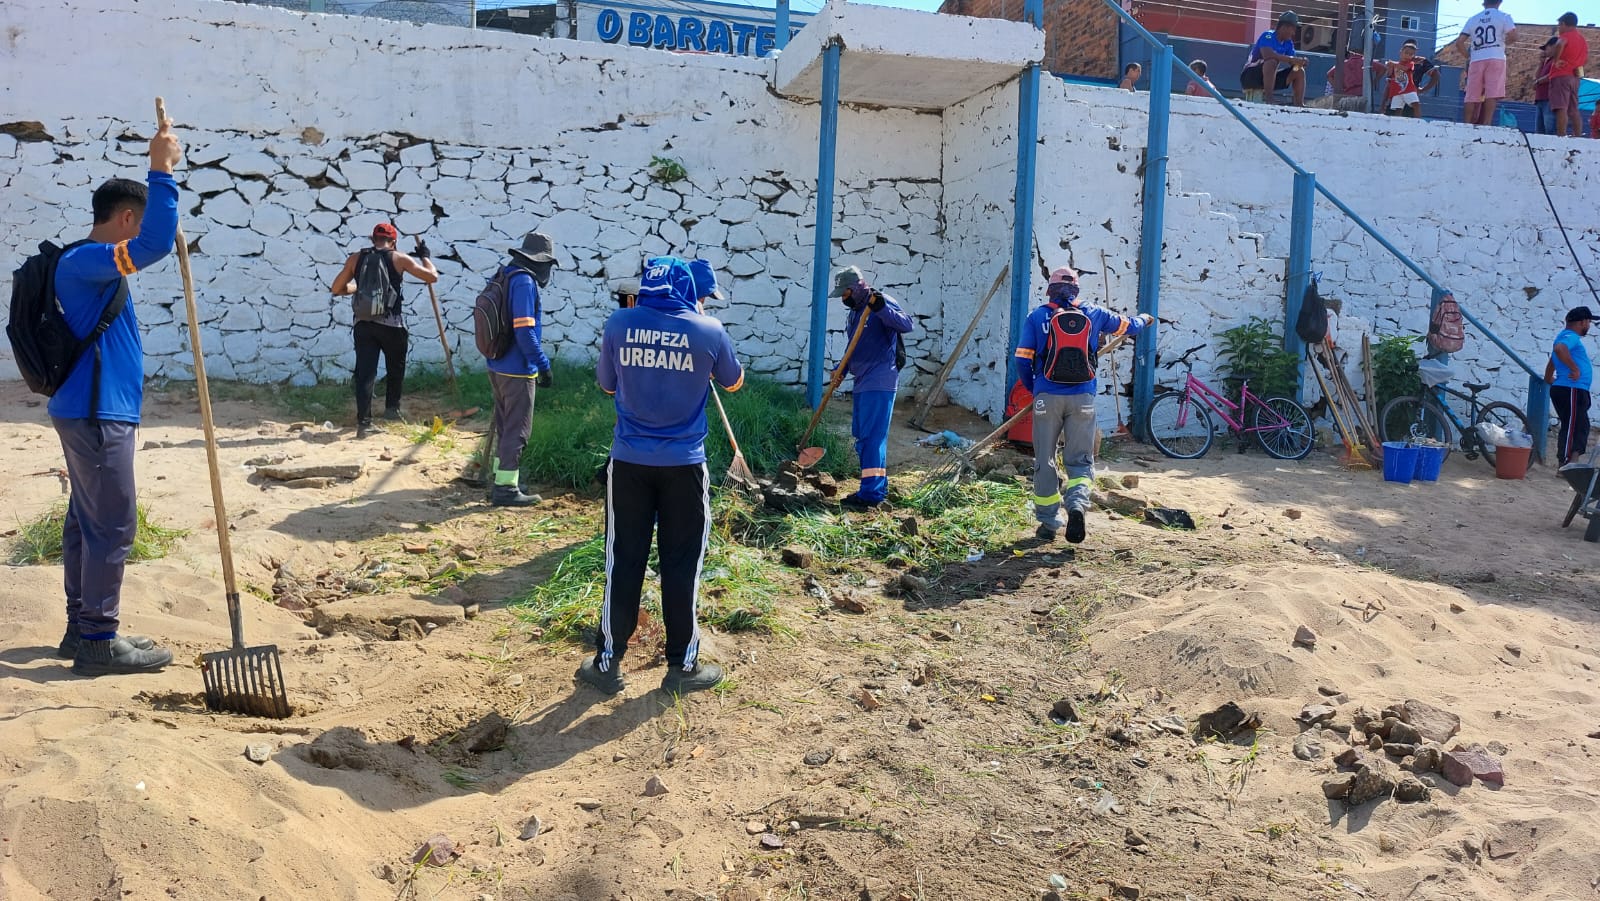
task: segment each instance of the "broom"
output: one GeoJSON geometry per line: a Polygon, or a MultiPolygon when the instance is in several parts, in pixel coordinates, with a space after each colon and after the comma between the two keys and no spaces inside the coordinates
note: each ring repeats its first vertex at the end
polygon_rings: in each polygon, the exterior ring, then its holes
{"type": "MultiPolygon", "coordinates": [[[[186,240],[181,228],[177,228],[175,244],[184,290],[196,382],[205,442],[220,554],[233,643],[232,649],[203,654],[201,664],[207,707],[213,710],[279,718],[290,715],[278,648],[274,644],[252,648],[244,647],[240,596],[236,585],[226,511],[222,491],[216,439],[203,357],[195,296],[186,240]]],[[[155,100],[159,127],[170,126],[162,97],[155,100]]]]}

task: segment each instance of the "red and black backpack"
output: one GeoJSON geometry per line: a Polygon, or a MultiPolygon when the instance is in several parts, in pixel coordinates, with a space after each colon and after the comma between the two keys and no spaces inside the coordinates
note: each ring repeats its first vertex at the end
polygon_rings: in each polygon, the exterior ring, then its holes
{"type": "Polygon", "coordinates": [[[1046,341],[1043,354],[1043,361],[1039,374],[1046,379],[1059,384],[1078,385],[1094,380],[1097,367],[1097,350],[1091,342],[1093,329],[1089,317],[1076,307],[1068,305],[1047,304],[1055,310],[1046,322],[1046,341]]]}

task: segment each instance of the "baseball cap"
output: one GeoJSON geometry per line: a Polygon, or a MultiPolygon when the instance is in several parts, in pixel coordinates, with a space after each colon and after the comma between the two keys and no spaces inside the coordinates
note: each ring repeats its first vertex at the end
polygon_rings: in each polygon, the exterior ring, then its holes
{"type": "Polygon", "coordinates": [[[710,264],[704,260],[697,259],[689,261],[689,267],[694,286],[695,301],[707,297],[713,297],[720,300],[724,298],[719,288],[716,275],[710,264]]]}
{"type": "Polygon", "coordinates": [[[1574,308],[1567,313],[1564,321],[1569,324],[1587,320],[1591,320],[1594,318],[1588,306],[1580,306],[1574,308]]]}
{"type": "Polygon", "coordinates": [[[833,292],[836,296],[852,288],[858,283],[864,280],[860,268],[855,266],[850,266],[836,273],[834,281],[833,292]]]}
{"type": "Polygon", "coordinates": [[[386,222],[380,222],[374,226],[371,236],[373,238],[392,240],[397,240],[399,236],[398,231],[394,225],[386,222]]]}
{"type": "Polygon", "coordinates": [[[1077,273],[1069,267],[1061,267],[1052,271],[1049,278],[1049,284],[1077,284],[1077,273]]]}
{"type": "Polygon", "coordinates": [[[1280,15],[1277,23],[1280,27],[1286,25],[1294,26],[1298,27],[1300,25],[1298,16],[1293,10],[1287,10],[1280,15]]]}

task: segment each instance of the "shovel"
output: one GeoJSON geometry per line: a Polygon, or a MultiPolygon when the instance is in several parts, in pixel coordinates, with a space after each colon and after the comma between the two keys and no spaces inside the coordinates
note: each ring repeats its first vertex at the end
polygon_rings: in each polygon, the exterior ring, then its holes
{"type": "Polygon", "coordinates": [[[714,384],[711,388],[711,395],[715,403],[733,453],[733,458],[727,474],[728,478],[745,488],[754,488],[757,484],[754,474],[748,466],[739,446],[717,389],[714,384]]]}
{"type": "Polygon", "coordinates": [[[821,446],[805,446],[817,426],[831,398],[845,377],[847,364],[863,333],[871,311],[864,311],[848,345],[835,370],[829,385],[799,442],[798,465],[803,469],[808,469],[821,460],[825,452],[821,446]]]}
{"type": "MultiPolygon", "coordinates": [[[[236,584],[226,511],[222,492],[219,463],[192,278],[185,235],[179,227],[175,244],[184,290],[197,390],[204,434],[219,547],[232,636],[232,649],[203,654],[201,664],[207,706],[211,710],[286,719],[290,714],[278,647],[271,645],[248,648],[244,646],[240,597],[236,584]]],[[[162,97],[155,100],[158,123],[165,126],[168,122],[162,97]]]]}

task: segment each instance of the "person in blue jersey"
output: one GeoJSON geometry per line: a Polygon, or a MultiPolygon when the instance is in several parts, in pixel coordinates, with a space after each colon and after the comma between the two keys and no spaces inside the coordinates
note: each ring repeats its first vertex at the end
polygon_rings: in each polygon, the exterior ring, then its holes
{"type": "Polygon", "coordinates": [[[893,298],[872,288],[863,278],[859,267],[850,266],[835,275],[834,293],[850,311],[845,334],[853,336],[863,317],[869,317],[856,347],[847,363],[847,371],[852,377],[852,416],[851,429],[860,463],[860,484],[858,490],[840,501],[846,508],[861,510],[875,508],[888,500],[887,454],[888,438],[903,353],[903,335],[911,331],[914,323],[893,298]]]}
{"type": "Polygon", "coordinates": [[[1589,407],[1591,403],[1592,365],[1582,339],[1589,334],[1593,317],[1590,307],[1580,306],[1569,311],[1565,318],[1565,328],[1555,339],[1545,373],[1545,381],[1551,385],[1550,396],[1559,418],[1558,443],[1557,453],[1559,465],[1564,466],[1577,461],[1587,452],[1590,429],[1589,407]]]}
{"type": "Polygon", "coordinates": [[[486,361],[493,398],[497,457],[491,503],[498,506],[522,507],[538,504],[540,496],[523,492],[519,484],[522,457],[531,429],[537,387],[548,388],[553,384],[550,362],[542,347],[542,308],[539,289],[548,285],[556,260],[552,238],[541,232],[529,232],[519,248],[509,249],[511,261],[496,274],[507,278],[506,287],[513,337],[511,345],[502,357],[486,361]]]}
{"type": "Polygon", "coordinates": [[[1291,89],[1293,106],[1304,106],[1306,89],[1306,57],[1297,54],[1295,43],[1299,36],[1299,21],[1296,12],[1286,10],[1279,18],[1274,30],[1263,32],[1252,47],[1240,76],[1241,87],[1247,90],[1263,90],[1263,100],[1269,104],[1275,103],[1275,90],[1291,89]]]}
{"type": "Polygon", "coordinates": [[[664,691],[676,694],[713,687],[723,678],[720,666],[699,660],[700,634],[697,622],[698,586],[711,523],[705,441],[708,429],[706,410],[712,381],[732,392],[743,386],[744,372],[721,322],[699,312],[696,281],[688,262],[665,255],[646,260],[636,306],[612,312],[604,329],[596,373],[599,386],[614,397],[617,417],[606,485],[606,582],[595,655],[580,666],[576,678],[610,695],[626,688],[621,662],[637,624],[644,579],[654,531],[660,575],[662,616],[666,634],[664,691]]]}
{"type": "Polygon", "coordinates": [[[1102,339],[1138,334],[1155,322],[1147,313],[1129,319],[1079,300],[1078,274],[1069,267],[1053,270],[1047,288],[1047,302],[1033,311],[1026,320],[1015,354],[1019,379],[1033,395],[1033,443],[1035,456],[1034,501],[1038,538],[1052,541],[1063,527],[1068,541],[1078,544],[1086,538],[1086,516],[1092,486],[1096,428],[1095,401],[1097,355],[1102,339]],[[1056,451],[1064,439],[1061,455],[1067,470],[1065,499],[1056,451]],[[1063,502],[1068,512],[1064,521],[1060,515],[1063,502]]]}
{"type": "MultiPolygon", "coordinates": [[[[142,341],[131,295],[120,314],[82,358],[47,407],[63,448],[70,488],[62,545],[67,626],[57,654],[73,659],[72,672],[87,676],[155,671],[170,663],[172,655],[147,638],[121,633],[120,598],[126,560],[131,552],[137,525],[134,454],[141,413],[144,376],[142,341]],[[99,379],[95,379],[95,360],[99,360],[99,379]]],[[[164,123],[149,144],[149,171],[145,184],[117,177],[99,186],[92,196],[93,225],[86,239],[68,248],[57,263],[54,287],[64,315],[75,334],[87,337],[128,277],[166,257],[173,250],[177,228],[179,192],[172,173],[182,154],[181,144],[164,123]]]]}

